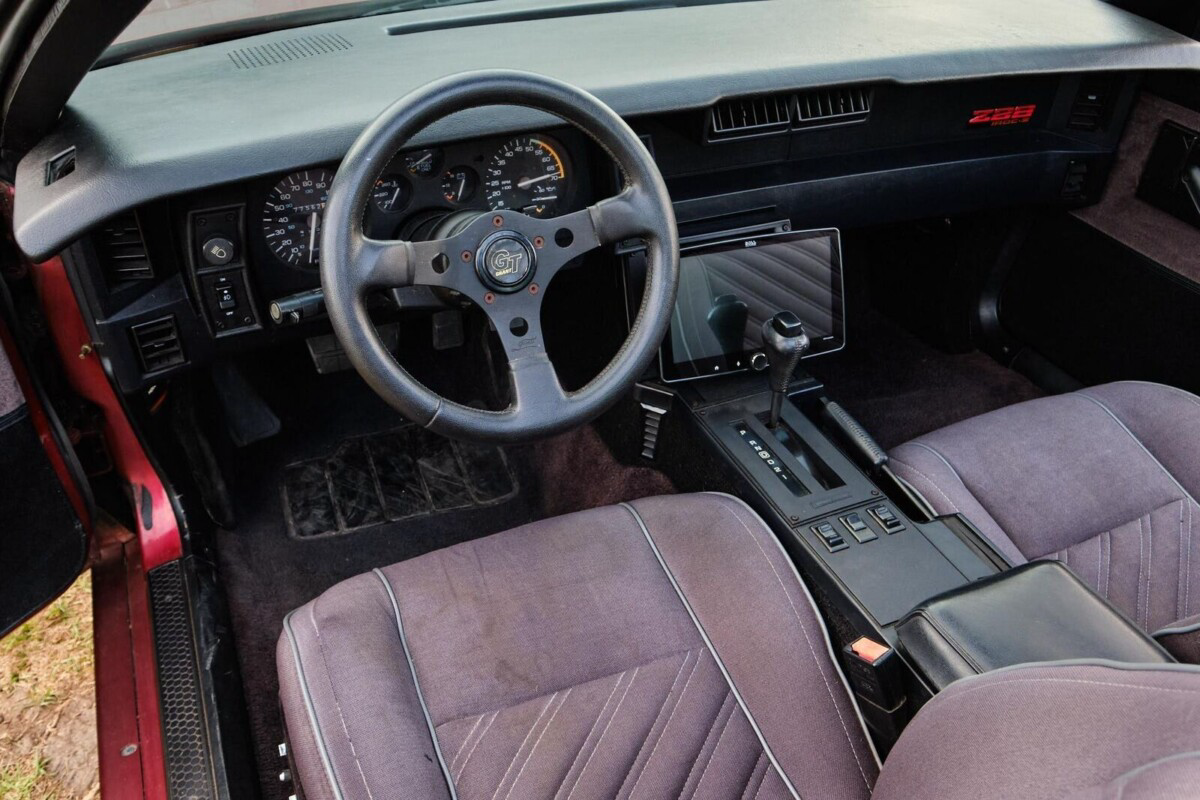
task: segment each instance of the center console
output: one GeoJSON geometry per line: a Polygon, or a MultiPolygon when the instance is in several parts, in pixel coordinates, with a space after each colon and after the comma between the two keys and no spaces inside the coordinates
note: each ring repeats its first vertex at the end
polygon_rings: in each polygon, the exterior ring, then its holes
{"type": "MultiPolygon", "coordinates": [[[[846,339],[840,244],[836,230],[790,232],[785,224],[772,230],[717,234],[688,243],[681,260],[681,295],[660,361],[661,378],[737,483],[739,492],[772,526],[806,578],[843,645],[843,658],[865,717],[884,750],[923,701],[960,677],[1020,663],[1068,658],[1102,658],[1143,663],[1173,661],[1161,647],[1058,564],[1044,562],[1015,568],[961,515],[939,516],[889,469],[887,453],[827,393],[826,387],[802,371],[803,359],[839,349],[846,339]]],[[[629,259],[627,279],[637,283],[637,257],[629,259]]],[[[643,401],[659,415],[672,404],[643,401]]]]}

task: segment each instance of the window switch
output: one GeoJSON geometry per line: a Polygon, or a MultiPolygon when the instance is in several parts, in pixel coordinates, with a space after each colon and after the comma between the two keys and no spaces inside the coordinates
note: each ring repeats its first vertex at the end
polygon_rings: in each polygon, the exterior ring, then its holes
{"type": "Polygon", "coordinates": [[[867,510],[888,534],[892,534],[904,529],[905,525],[895,513],[886,505],[878,505],[867,510]]]}
{"type": "Polygon", "coordinates": [[[826,522],[810,527],[813,532],[825,545],[832,552],[836,552],[848,547],[844,539],[832,524],[826,522]]]}
{"type": "Polygon", "coordinates": [[[875,540],[879,537],[876,534],[862,518],[858,511],[845,515],[839,518],[841,523],[854,537],[859,543],[864,543],[875,540]]]}

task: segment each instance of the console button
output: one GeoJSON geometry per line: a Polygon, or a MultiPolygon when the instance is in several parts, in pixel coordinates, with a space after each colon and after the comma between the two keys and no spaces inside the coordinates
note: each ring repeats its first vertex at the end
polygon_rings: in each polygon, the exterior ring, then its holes
{"type": "Polygon", "coordinates": [[[905,525],[887,505],[878,505],[867,510],[879,523],[887,533],[891,534],[904,529],[905,525]]]}
{"type": "Polygon", "coordinates": [[[810,528],[813,532],[826,546],[831,552],[835,552],[844,549],[848,546],[840,533],[836,530],[832,524],[826,522],[815,525],[810,528]]]}
{"type": "Polygon", "coordinates": [[[855,539],[861,543],[872,541],[878,538],[874,531],[873,532],[858,512],[853,512],[839,518],[841,523],[853,535],[855,539]]]}

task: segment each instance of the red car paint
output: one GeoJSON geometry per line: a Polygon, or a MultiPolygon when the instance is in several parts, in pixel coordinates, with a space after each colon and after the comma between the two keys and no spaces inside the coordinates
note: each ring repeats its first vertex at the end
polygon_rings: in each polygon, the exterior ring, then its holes
{"type": "Polygon", "coordinates": [[[182,556],[181,537],[173,508],[164,485],[145,453],[106,374],[99,358],[92,348],[90,335],[70,284],[61,258],[56,257],[31,267],[33,279],[65,372],[74,391],[103,410],[106,424],[105,434],[116,468],[133,489],[134,510],[144,568],[148,570],[182,556]],[[151,526],[145,526],[141,499],[143,491],[149,494],[151,526]]]}
{"type": "Polygon", "coordinates": [[[156,666],[146,576],[139,555],[137,537],[108,518],[100,518],[95,533],[97,559],[93,569],[93,608],[95,640],[96,709],[100,781],[104,800],[138,800],[167,797],[156,666]]]}

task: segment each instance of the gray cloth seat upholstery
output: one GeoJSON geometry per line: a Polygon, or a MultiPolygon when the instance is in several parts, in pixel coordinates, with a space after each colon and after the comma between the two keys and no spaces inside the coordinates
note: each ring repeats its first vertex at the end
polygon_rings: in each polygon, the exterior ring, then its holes
{"type": "Polygon", "coordinates": [[[1200,551],[1193,539],[1200,512],[1200,398],[1178,389],[1144,382],[1120,382],[1021,403],[957,423],[892,449],[891,466],[940,513],[963,513],[1014,565],[1037,559],[1058,559],[1147,632],[1195,627],[1200,609],[1200,551]]]}
{"type": "MultiPolygon", "coordinates": [[[[277,651],[282,706],[297,777],[308,800],[335,798],[583,799],[588,798],[876,798],[949,797],[936,775],[942,747],[987,749],[995,736],[1009,736],[1043,705],[988,719],[998,705],[1020,704],[1026,682],[1040,691],[1035,699],[1083,709],[1069,719],[1087,724],[1050,759],[1043,753],[1019,775],[1022,786],[1045,771],[1037,793],[1014,795],[981,755],[978,770],[955,766],[959,779],[980,784],[970,797],[1050,797],[1091,787],[1102,792],[1129,772],[1200,748],[1200,676],[1194,671],[1127,672],[1104,666],[1063,666],[1051,679],[1039,672],[1027,680],[1014,670],[980,676],[972,689],[943,693],[918,714],[911,746],[903,738],[883,775],[811,597],[774,535],[747,506],[723,494],[651,498],[555,518],[425,555],[341,583],[287,617],[277,651]],[[1122,756],[1091,764],[1088,735],[1104,738],[1122,756]]],[[[1138,779],[1159,786],[1195,779],[1195,763],[1181,757],[1138,779]]]]}

